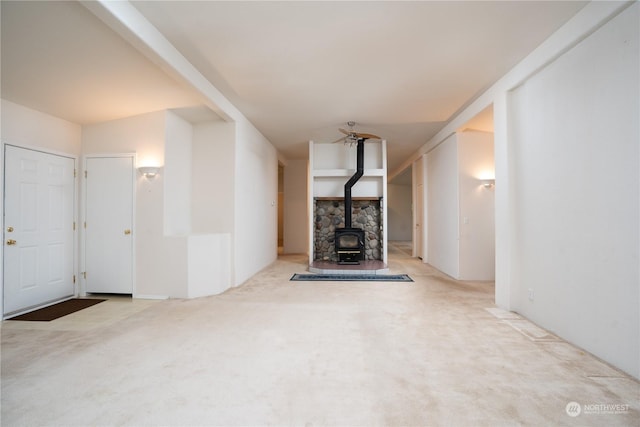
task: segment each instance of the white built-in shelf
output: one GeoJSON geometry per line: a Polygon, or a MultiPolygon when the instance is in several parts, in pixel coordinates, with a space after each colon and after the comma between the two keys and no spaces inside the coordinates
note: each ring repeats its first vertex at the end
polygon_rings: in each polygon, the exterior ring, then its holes
{"type": "MultiPolygon", "coordinates": [[[[312,172],[314,177],[322,178],[323,177],[349,177],[355,174],[356,170],[354,169],[316,169],[312,172]]],[[[376,176],[383,177],[385,174],[385,169],[364,169],[364,176],[376,176]]]]}

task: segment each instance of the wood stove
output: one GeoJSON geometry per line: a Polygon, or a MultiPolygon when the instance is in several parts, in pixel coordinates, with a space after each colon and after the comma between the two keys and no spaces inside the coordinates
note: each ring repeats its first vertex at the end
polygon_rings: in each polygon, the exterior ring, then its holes
{"type": "Polygon", "coordinates": [[[335,250],[338,257],[338,264],[359,264],[364,258],[364,230],[357,228],[340,228],[335,230],[335,250]]]}

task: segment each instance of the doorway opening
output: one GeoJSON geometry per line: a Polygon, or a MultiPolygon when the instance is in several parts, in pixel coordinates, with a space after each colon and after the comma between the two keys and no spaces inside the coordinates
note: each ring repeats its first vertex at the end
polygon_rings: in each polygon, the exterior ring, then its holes
{"type": "Polygon", "coordinates": [[[415,223],[413,210],[414,206],[412,191],[413,180],[412,167],[408,167],[398,174],[393,177],[388,183],[387,192],[388,201],[387,205],[388,213],[388,233],[389,247],[401,252],[409,256],[414,256],[413,252],[414,240],[414,223],[415,223]]]}
{"type": "Polygon", "coordinates": [[[277,221],[278,225],[277,236],[277,241],[278,255],[284,254],[284,166],[279,163],[278,166],[278,198],[277,221]]]}

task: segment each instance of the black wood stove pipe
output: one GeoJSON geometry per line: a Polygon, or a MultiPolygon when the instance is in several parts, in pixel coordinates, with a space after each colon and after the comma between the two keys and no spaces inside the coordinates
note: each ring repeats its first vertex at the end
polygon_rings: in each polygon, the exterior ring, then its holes
{"type": "Polygon", "coordinates": [[[363,175],[364,169],[364,138],[359,138],[357,142],[357,166],[355,174],[345,183],[344,188],[345,217],[345,228],[352,228],[352,202],[351,189],[363,175]]]}

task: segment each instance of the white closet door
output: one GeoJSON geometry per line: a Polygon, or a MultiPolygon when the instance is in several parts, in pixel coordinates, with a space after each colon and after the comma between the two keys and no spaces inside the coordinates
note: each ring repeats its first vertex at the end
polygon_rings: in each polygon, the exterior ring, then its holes
{"type": "Polygon", "coordinates": [[[108,293],[133,294],[133,206],[135,170],[133,157],[94,157],[86,159],[85,234],[85,255],[86,291],[90,293],[108,293]]]}

